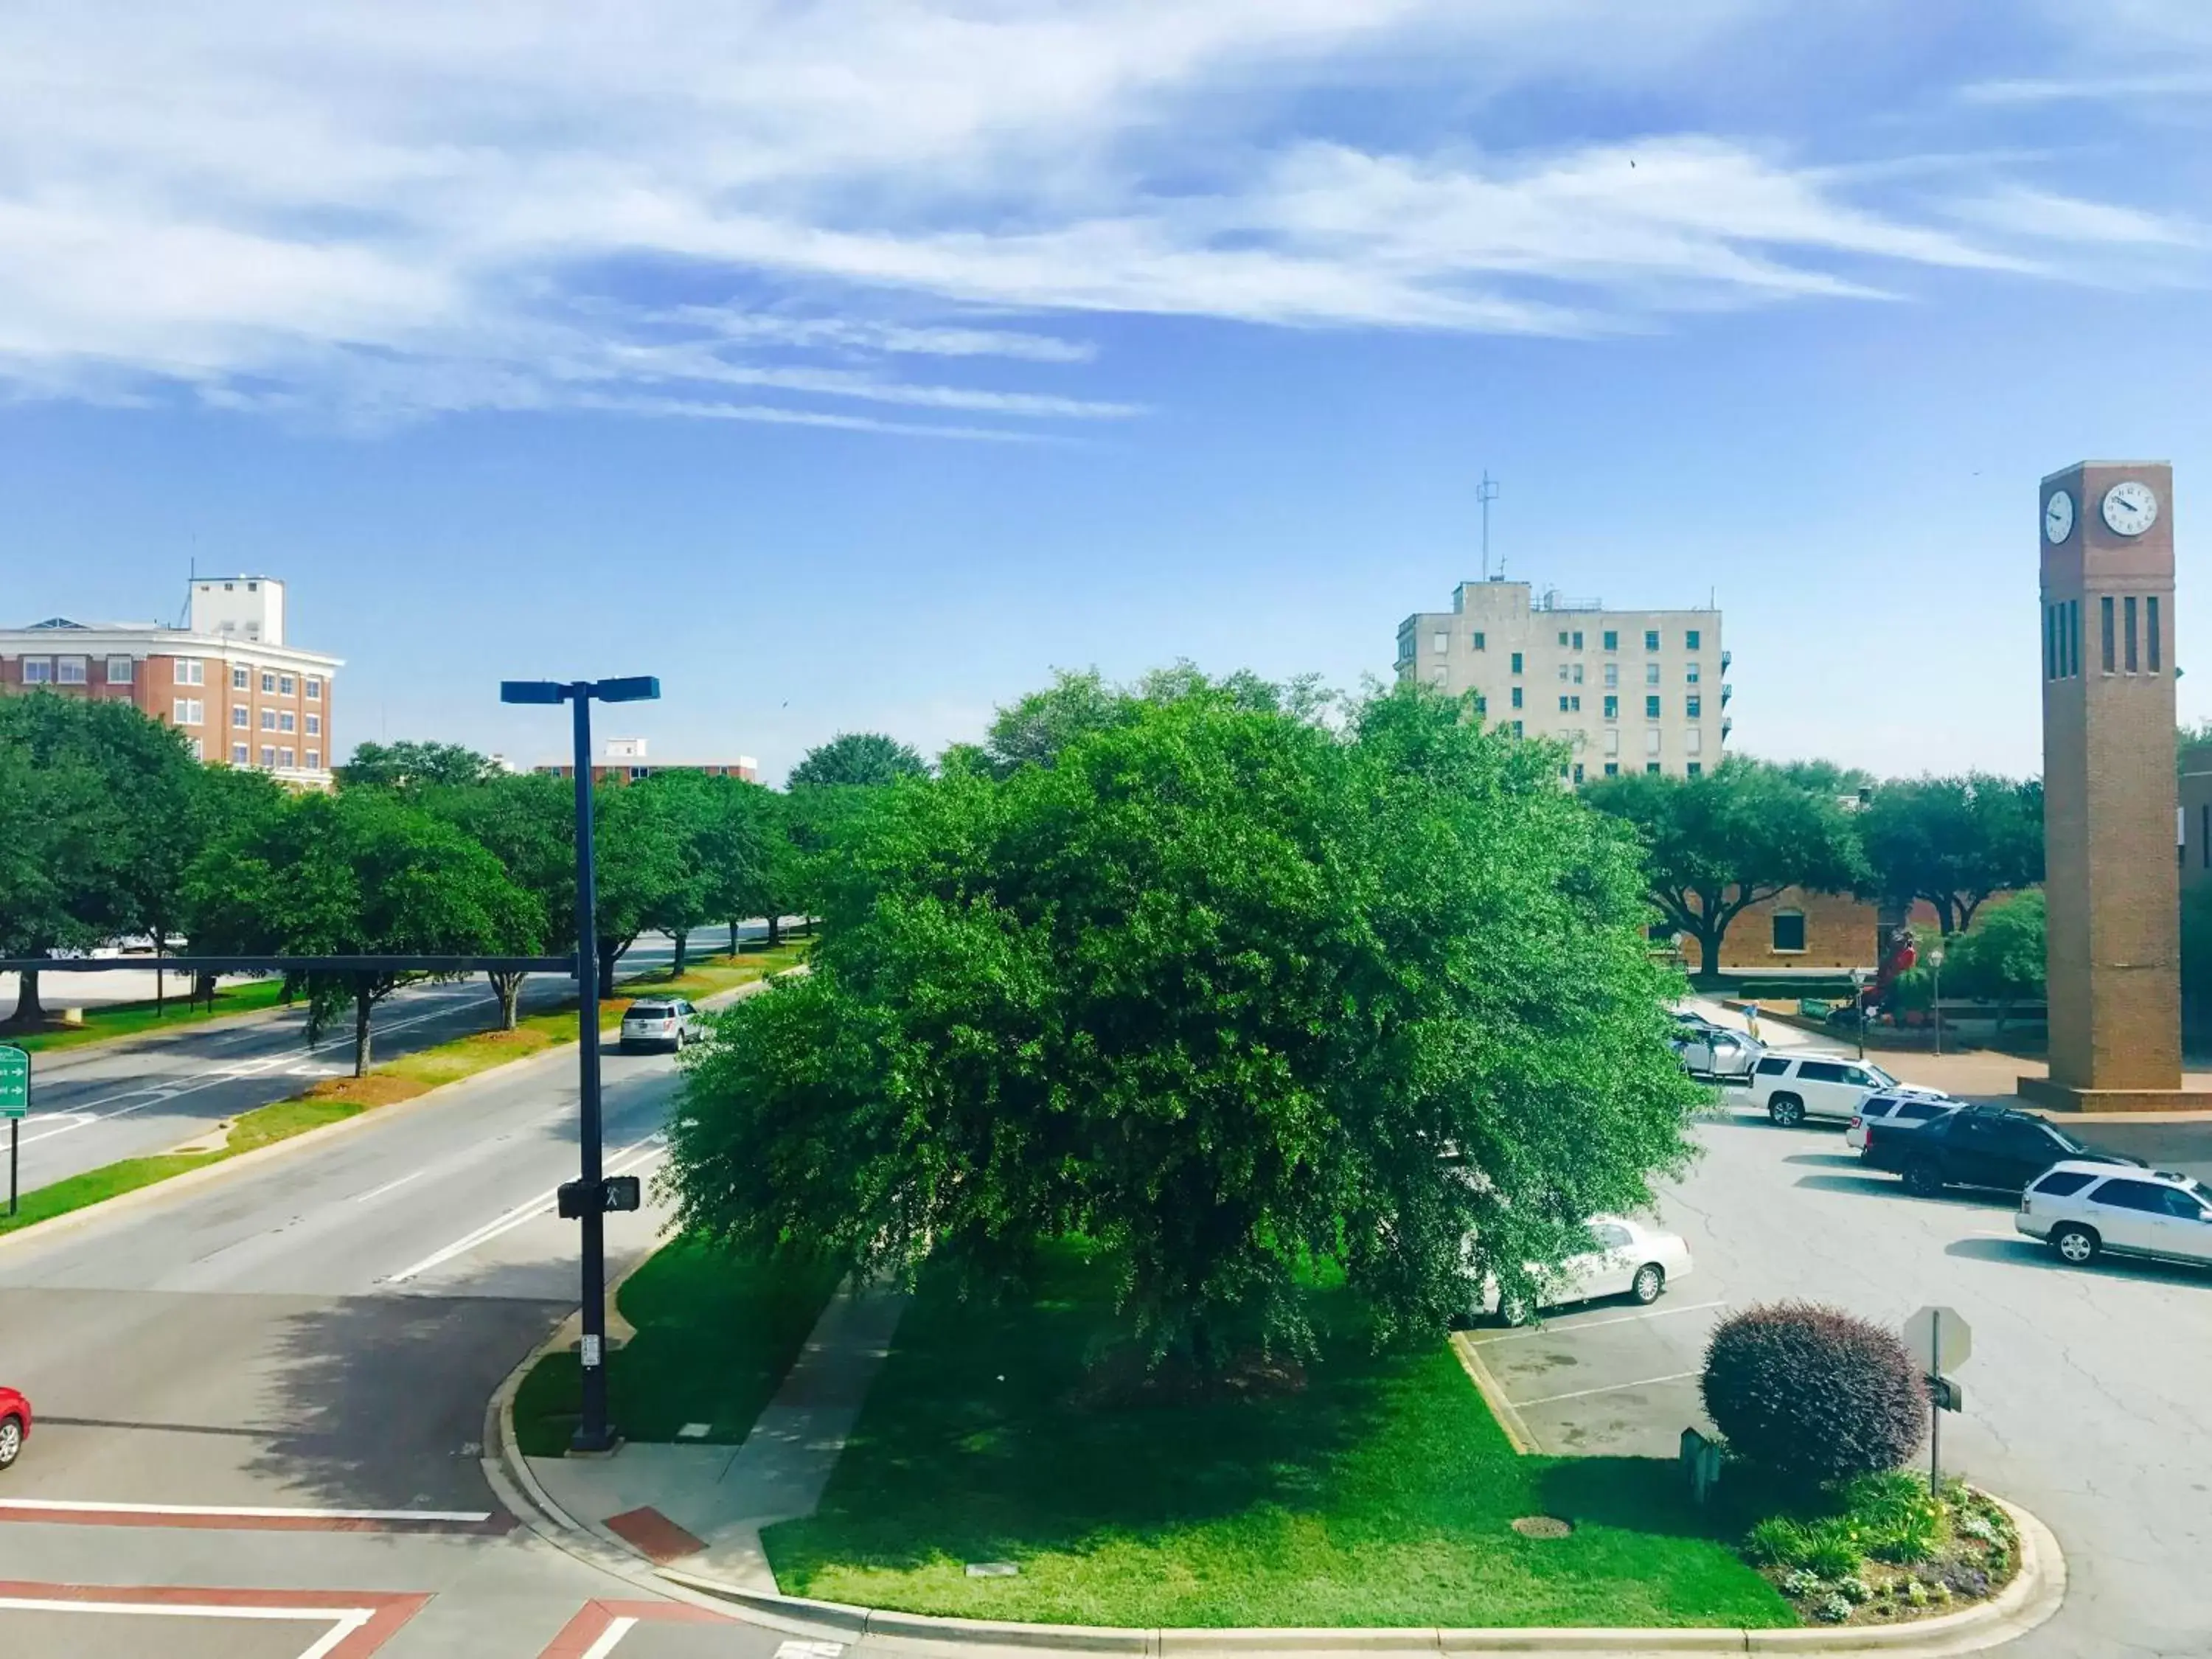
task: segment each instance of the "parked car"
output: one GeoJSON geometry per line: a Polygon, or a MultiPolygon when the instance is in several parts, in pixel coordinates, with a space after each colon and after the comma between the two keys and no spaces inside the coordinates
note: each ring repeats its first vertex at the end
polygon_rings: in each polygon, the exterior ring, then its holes
{"type": "Polygon", "coordinates": [[[33,1419],[31,1404],[21,1393],[11,1388],[0,1385],[0,1470],[4,1470],[16,1460],[30,1435],[33,1419]]]}
{"type": "Polygon", "coordinates": [[[1694,1016],[1678,1016],[1681,1026],[1672,1044],[1690,1075],[1723,1081],[1747,1081],[1765,1048],[1744,1033],[1694,1016]]]}
{"type": "MultiPolygon", "coordinates": [[[[1549,1308],[1621,1294],[1645,1306],[1656,1301],[1669,1285],[1688,1276],[1694,1267],[1686,1243],[1678,1236],[1620,1216],[1593,1217],[1589,1225],[1598,1249],[1567,1259],[1559,1277],[1547,1280],[1540,1306],[1549,1308]]],[[[1502,1298],[1495,1280],[1485,1280],[1474,1314],[1498,1317],[1509,1324],[1524,1323],[1533,1311],[1516,1298],[1502,1298]]]]}
{"type": "Polygon", "coordinates": [[[1847,1122],[1860,1115],[1863,1103],[1875,1094],[1891,1094],[1938,1100],[1949,1098],[1942,1091],[1905,1085],[1871,1062],[1822,1055],[1785,1055],[1769,1052],[1758,1060],[1751,1078],[1751,1104],[1764,1108],[1776,1124],[1788,1128],[1812,1119],[1847,1122]]]}
{"type": "Polygon", "coordinates": [[[2051,1167],[2068,1160],[2139,1168],[2139,1161],[2087,1146],[2035,1114],[2008,1108],[1966,1104],[1936,1121],[1913,1130],[1880,1122],[1869,1123],[1862,1160],[1874,1167],[1899,1170],[1908,1192],[1930,1197],[1954,1185],[2019,1193],[2051,1167]]]}
{"type": "Polygon", "coordinates": [[[672,997],[638,1000],[626,1012],[620,1025],[620,1047],[626,1051],[647,1047],[665,1048],[678,1052],[702,1031],[703,1015],[686,1000],[672,997]]]}
{"type": "Polygon", "coordinates": [[[2070,1158],[2057,1164],[2031,1183],[2023,1193],[2014,1221],[2018,1232],[2049,1243],[2063,1260],[2077,1266],[2089,1263],[2103,1252],[2212,1266],[2212,1191],[2187,1176],[2145,1169],[2116,1171],[2108,1163],[2070,1158]]]}
{"type": "Polygon", "coordinates": [[[1869,1097],[1851,1121],[1844,1136],[1847,1146],[1863,1153],[1866,1144],[1868,1126],[1880,1121],[1901,1129],[1918,1128],[1959,1109],[1957,1103],[1903,1093],[1884,1093],[1869,1097]]]}

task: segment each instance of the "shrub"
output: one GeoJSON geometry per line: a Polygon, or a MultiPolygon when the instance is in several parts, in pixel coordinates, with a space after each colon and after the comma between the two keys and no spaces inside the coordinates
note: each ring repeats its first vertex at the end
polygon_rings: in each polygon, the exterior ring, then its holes
{"type": "Polygon", "coordinates": [[[1854,1540],[1848,1527],[1829,1522],[1814,1529],[1808,1547],[1801,1559],[1804,1567],[1825,1578],[1841,1578],[1855,1576],[1864,1564],[1865,1553],[1854,1540]]]}
{"type": "Polygon", "coordinates": [[[1918,1447],[1928,1409],[1925,1387],[1894,1334],[1841,1310],[1801,1302],[1750,1307],[1717,1326],[1708,1347],[1701,1382],[1704,1406],[1737,1455],[1801,1489],[1896,1469],[1918,1447]]]}
{"type": "Polygon", "coordinates": [[[1802,1566],[1813,1540],[1805,1527],[1785,1517],[1771,1517],[1755,1525],[1747,1536],[1744,1550],[1753,1565],[1787,1567],[1802,1566]]]}
{"type": "Polygon", "coordinates": [[[1822,1588],[1823,1582],[1818,1575],[1807,1570],[1798,1569],[1785,1574],[1781,1581],[1781,1588],[1784,1594],[1793,1596],[1802,1597],[1816,1593],[1822,1588]]]}
{"type": "Polygon", "coordinates": [[[1855,1537],[1865,1553],[1882,1561],[1905,1563],[1924,1559],[1936,1553],[1943,1538],[1943,1509],[1916,1477],[1900,1474],[1863,1477],[1848,1484],[1840,1493],[1855,1537]]]}
{"type": "Polygon", "coordinates": [[[1840,1623],[1849,1619],[1853,1610],[1853,1602],[1842,1594],[1835,1594],[1823,1600],[1814,1609],[1815,1616],[1826,1622],[1840,1623]]]}

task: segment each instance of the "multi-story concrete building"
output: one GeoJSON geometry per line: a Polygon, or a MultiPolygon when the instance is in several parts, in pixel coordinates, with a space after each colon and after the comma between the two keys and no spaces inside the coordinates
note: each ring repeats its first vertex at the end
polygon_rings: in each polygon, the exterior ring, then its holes
{"type": "Polygon", "coordinates": [[[1718,762],[1731,723],[1724,712],[1730,693],[1724,677],[1729,664],[1717,608],[1619,611],[1592,599],[1565,599],[1552,590],[1535,594],[1529,584],[1494,579],[1459,584],[1449,612],[1413,614],[1399,627],[1396,666],[1400,681],[1419,680],[1454,696],[1474,691],[1488,721],[1524,736],[1554,738],[1570,745],[1571,781],[1633,770],[1694,777],[1718,762]]]}
{"type": "Polygon", "coordinates": [[[0,632],[0,695],[46,690],[70,696],[125,701],[186,736],[194,756],[208,763],[262,769],[302,787],[328,787],[332,779],[334,679],[343,660],[287,644],[283,582],[267,577],[194,578],[186,622],[182,628],[149,622],[84,623],[62,617],[0,632]]]}
{"type": "MultiPolygon", "coordinates": [[[[689,772],[712,776],[732,776],[748,781],[757,781],[757,762],[753,757],[738,756],[730,760],[715,762],[652,762],[647,756],[647,740],[642,738],[615,738],[603,742],[601,759],[592,767],[594,782],[623,784],[638,781],[659,773],[689,772]]],[[[541,775],[574,777],[574,768],[572,763],[548,763],[533,769],[541,775]]]]}

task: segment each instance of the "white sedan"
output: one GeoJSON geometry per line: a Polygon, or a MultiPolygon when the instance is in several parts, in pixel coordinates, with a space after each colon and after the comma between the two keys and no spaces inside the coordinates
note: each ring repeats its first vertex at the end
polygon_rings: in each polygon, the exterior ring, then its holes
{"type": "MultiPolygon", "coordinates": [[[[1566,1259],[1558,1276],[1538,1274],[1544,1289],[1540,1304],[1545,1309],[1622,1294],[1645,1306],[1657,1300],[1669,1285],[1690,1275],[1694,1265],[1686,1243],[1678,1235],[1619,1216],[1594,1217],[1588,1225],[1599,1248],[1566,1259]]],[[[1486,1280],[1476,1313],[1497,1316],[1510,1325],[1525,1322],[1532,1311],[1516,1299],[1502,1303],[1495,1280],[1486,1280]]]]}

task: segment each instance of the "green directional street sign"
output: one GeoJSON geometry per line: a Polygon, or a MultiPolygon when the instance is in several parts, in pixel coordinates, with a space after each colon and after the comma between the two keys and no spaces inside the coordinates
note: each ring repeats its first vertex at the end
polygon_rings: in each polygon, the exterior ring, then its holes
{"type": "Polygon", "coordinates": [[[0,1118],[20,1119],[27,1114],[30,1083],[30,1055],[23,1050],[11,1047],[0,1047],[0,1118]]]}

